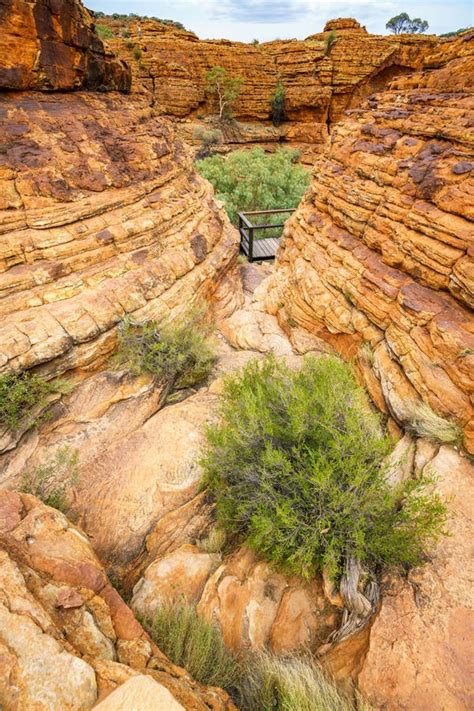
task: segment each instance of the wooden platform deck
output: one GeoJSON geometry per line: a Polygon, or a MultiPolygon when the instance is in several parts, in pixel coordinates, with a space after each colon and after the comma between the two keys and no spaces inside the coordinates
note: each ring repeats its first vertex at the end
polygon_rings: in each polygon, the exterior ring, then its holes
{"type": "Polygon", "coordinates": [[[272,237],[265,237],[264,233],[281,235],[284,226],[285,214],[290,215],[295,209],[280,209],[276,210],[254,211],[243,213],[238,213],[241,251],[246,255],[249,261],[274,259],[282,236],[272,237]],[[253,224],[254,216],[266,216],[271,215],[269,224],[253,224]],[[282,221],[272,222],[276,214],[282,221]]]}
{"type": "MultiPolygon", "coordinates": [[[[253,259],[271,259],[275,257],[276,251],[279,245],[280,238],[262,238],[258,239],[254,239],[253,245],[252,256],[253,259]]],[[[249,258],[249,245],[247,236],[241,239],[241,248],[245,255],[249,258]]]]}

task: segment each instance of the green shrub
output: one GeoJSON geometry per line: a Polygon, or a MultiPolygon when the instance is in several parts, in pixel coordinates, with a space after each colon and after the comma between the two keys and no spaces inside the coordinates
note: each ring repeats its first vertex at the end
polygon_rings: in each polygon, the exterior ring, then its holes
{"type": "Polygon", "coordinates": [[[136,61],[140,60],[142,55],[142,51],[139,47],[135,47],[133,51],[133,56],[136,61]]]}
{"type": "MultiPolygon", "coordinates": [[[[164,603],[158,610],[153,619],[143,620],[143,624],[159,648],[176,664],[184,667],[198,681],[204,684],[217,686],[226,690],[242,711],[356,711],[353,703],[337,689],[334,683],[312,659],[292,656],[279,658],[266,653],[242,653],[237,656],[232,655],[226,648],[219,628],[197,616],[194,608],[184,603],[164,603]]],[[[369,707],[358,698],[357,708],[361,711],[369,711],[369,707]]]]}
{"type": "Polygon", "coordinates": [[[65,446],[57,450],[52,460],[24,473],[20,489],[22,492],[35,495],[47,505],[64,512],[69,509],[71,488],[77,485],[79,481],[78,472],[78,450],[71,451],[69,447],[65,446]]]}
{"type": "Polygon", "coordinates": [[[207,339],[209,328],[204,327],[198,315],[192,315],[182,319],[160,324],[152,321],[139,325],[133,323],[129,320],[125,320],[119,329],[119,343],[117,357],[117,363],[127,366],[134,375],[145,373],[151,374],[159,385],[168,385],[169,389],[190,387],[207,378],[211,371],[216,359],[207,339]]]}
{"type": "Polygon", "coordinates": [[[19,374],[12,373],[0,376],[0,424],[12,430],[17,429],[23,420],[30,415],[33,408],[46,405],[48,395],[58,390],[61,384],[53,381],[47,381],[38,375],[26,371],[19,374]]]}
{"type": "Polygon", "coordinates": [[[271,98],[271,107],[272,121],[275,126],[279,126],[283,120],[284,114],[285,89],[280,79],[277,84],[274,92],[271,98]]]}
{"type": "Polygon", "coordinates": [[[331,49],[337,38],[335,30],[331,30],[325,40],[325,54],[326,56],[330,54],[331,49]]]}
{"type": "Polygon", "coordinates": [[[113,32],[110,28],[105,25],[99,24],[97,24],[95,30],[96,28],[96,32],[100,38],[105,39],[109,39],[114,37],[114,33],[113,32]]]}
{"type": "Polygon", "coordinates": [[[201,147],[197,155],[198,159],[204,158],[210,155],[215,147],[221,143],[222,143],[223,137],[222,131],[218,129],[207,129],[203,127],[196,127],[193,137],[201,143],[201,147]]]}
{"type": "Polygon", "coordinates": [[[217,554],[221,553],[225,545],[227,537],[225,531],[224,531],[216,526],[213,526],[205,537],[196,541],[196,544],[201,551],[211,554],[217,554]]]}
{"type": "Polygon", "coordinates": [[[203,684],[219,686],[227,690],[233,689],[238,683],[241,672],[238,662],[227,649],[223,641],[221,633],[218,627],[197,616],[195,609],[191,606],[181,603],[163,603],[155,614],[152,620],[144,620],[143,623],[159,648],[176,664],[185,667],[194,679],[203,684]]]}
{"type": "MultiPolygon", "coordinates": [[[[247,673],[241,686],[240,707],[249,711],[330,711],[354,711],[355,707],[350,698],[338,689],[334,682],[311,657],[299,657],[295,656],[279,657],[265,653],[260,653],[249,658],[249,662],[246,666],[247,673]]],[[[357,711],[370,711],[370,707],[357,695],[357,711]]]]}
{"type": "Polygon", "coordinates": [[[237,223],[238,211],[274,209],[297,206],[309,184],[310,174],[304,167],[296,163],[299,154],[295,151],[281,149],[268,155],[262,148],[235,151],[224,157],[217,155],[196,162],[198,172],[212,183],[219,199],[223,200],[232,223],[237,223]]]}
{"type": "Polygon", "coordinates": [[[220,423],[206,430],[208,445],[202,459],[206,482],[217,499],[217,516],[220,524],[284,570],[307,578],[324,569],[336,580],[341,576],[346,559],[352,555],[373,570],[380,564],[414,565],[421,561],[426,544],[438,538],[445,531],[446,511],[438,496],[427,492],[428,478],[412,479],[391,489],[386,480],[391,441],[382,433],[378,415],[371,411],[365,392],[358,386],[351,368],[335,357],[306,358],[300,371],[292,371],[271,356],[261,362],[250,362],[241,375],[229,377],[225,383],[220,410],[220,423]]]}

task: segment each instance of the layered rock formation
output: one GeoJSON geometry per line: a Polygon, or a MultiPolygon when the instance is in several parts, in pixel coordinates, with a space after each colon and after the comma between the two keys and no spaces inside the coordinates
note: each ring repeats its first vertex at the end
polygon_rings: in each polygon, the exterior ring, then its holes
{"type": "MultiPolygon", "coordinates": [[[[372,38],[353,21],[337,21],[304,42],[275,42],[258,47],[222,42],[200,42],[193,36],[152,23],[130,24],[130,37],[111,41],[134,63],[135,95],[78,91],[67,94],[11,91],[0,96],[1,145],[0,186],[0,373],[30,369],[49,378],[65,372],[74,391],[50,404],[48,420],[33,428],[27,419],[18,430],[0,432],[0,706],[7,708],[139,708],[155,703],[171,709],[233,708],[222,691],[201,688],[155,648],[109,581],[96,555],[132,595],[135,610],[149,615],[163,599],[184,594],[203,615],[219,623],[231,648],[263,647],[281,653],[309,646],[340,679],[354,678],[379,707],[461,709],[471,706],[466,680],[468,607],[473,607],[467,582],[466,540],[472,535],[469,502],[471,467],[463,454],[422,439],[403,438],[403,477],[434,469],[443,492],[452,498],[452,538],[434,553],[434,564],[403,578],[386,577],[380,610],[371,628],[337,646],[327,642],[342,619],[342,600],[322,577],[307,583],[280,575],[244,547],[227,556],[207,550],[203,542],[212,526],[212,504],[199,489],[200,470],[197,461],[205,422],[214,416],[221,374],[240,367],[257,352],[272,351],[297,366],[299,353],[335,348],[346,358],[357,354],[360,371],[377,406],[400,425],[411,424],[414,405],[422,401],[464,429],[464,446],[473,450],[471,408],[472,313],[472,138],[468,130],[472,107],[472,42],[468,35],[441,45],[432,37],[372,38]],[[237,236],[207,183],[194,174],[189,154],[176,137],[175,126],[158,112],[186,119],[212,111],[204,90],[205,71],[215,63],[244,75],[248,86],[237,113],[248,127],[237,126],[234,140],[308,142],[320,148],[330,126],[332,133],[327,155],[316,163],[313,187],[287,226],[275,273],[260,284],[263,270],[241,268],[245,297],[236,270],[237,236]],[[139,320],[174,315],[202,301],[213,307],[229,346],[221,337],[215,379],[196,391],[182,392],[163,409],[162,394],[147,377],[134,378],[105,364],[115,345],[117,324],[128,314],[139,320]],[[70,517],[81,529],[31,496],[16,493],[25,472],[49,465],[63,448],[78,454],[77,475],[69,480],[70,517]],[[269,125],[269,97],[280,74],[287,90],[287,123],[277,130],[269,125]],[[395,75],[403,75],[361,109],[353,109],[367,95],[383,87],[395,75]],[[326,38],[334,28],[337,41],[326,51],[326,38]],[[353,107],[348,119],[334,127],[344,110],[353,107]]],[[[127,88],[127,70],[96,40],[88,13],[78,4],[18,3],[2,11],[13,51],[1,52],[3,85],[11,89],[127,88]]]]}
{"type": "MultiPolygon", "coordinates": [[[[439,416],[456,422],[462,432],[464,448],[473,452],[472,386],[474,320],[472,316],[473,162],[472,142],[474,38],[469,32],[426,58],[424,71],[407,78],[400,78],[335,127],[326,155],[315,163],[313,184],[299,208],[287,224],[274,273],[264,286],[267,310],[277,316],[286,333],[304,330],[328,343],[346,358],[356,358],[361,375],[378,408],[402,425],[417,428],[412,416],[417,403],[423,402],[439,416]]],[[[437,548],[432,563],[404,578],[394,577],[385,579],[380,610],[371,629],[366,658],[361,656],[358,675],[360,689],[378,706],[391,709],[469,709],[473,704],[466,667],[474,602],[466,576],[472,525],[472,463],[452,448],[435,449],[419,440],[416,453],[406,454],[413,462],[415,475],[422,469],[436,475],[438,489],[446,496],[452,516],[449,526],[452,537],[437,548]]],[[[354,662],[350,641],[328,652],[327,661],[336,673],[345,675],[354,662]]]]}
{"type": "MultiPolygon", "coordinates": [[[[215,299],[216,312],[231,310],[241,297],[232,280],[237,256],[237,236],[223,209],[214,202],[211,187],[194,173],[190,156],[180,144],[169,121],[155,117],[147,101],[121,95],[113,89],[128,89],[130,74],[93,33],[91,18],[79,3],[50,4],[39,2],[3,5],[0,81],[9,91],[0,95],[0,372],[32,370],[47,378],[66,372],[74,389],[69,398],[50,403],[49,421],[33,428],[29,412],[19,427],[0,431],[0,706],[5,709],[91,709],[99,700],[102,708],[142,707],[144,696],[153,695],[149,708],[204,709],[235,708],[222,691],[202,688],[160,654],[112,586],[85,534],[59,513],[29,496],[5,490],[20,487],[25,471],[51,461],[62,450],[79,456],[77,487],[69,479],[67,489],[75,518],[85,522],[97,537],[96,551],[116,555],[117,567],[125,558],[136,555],[150,526],[167,512],[194,497],[195,477],[183,483],[183,461],[176,482],[164,472],[161,488],[156,479],[157,460],[139,470],[148,435],[156,445],[156,430],[136,432],[162,405],[160,393],[149,379],[130,379],[124,372],[97,370],[115,347],[117,323],[128,313],[139,319],[169,315],[215,299]],[[131,490],[142,498],[128,500],[124,484],[130,472],[143,475],[141,481],[130,479],[131,490]],[[127,452],[119,444],[128,433],[131,437],[127,452]],[[106,465],[115,474],[108,490],[106,465]],[[51,89],[82,89],[66,94],[51,89]],[[109,458],[115,442],[117,459],[109,458]],[[102,89],[98,94],[83,88],[102,89]],[[111,691],[115,698],[102,700],[111,691]]],[[[176,464],[175,453],[161,464],[176,464]]]]}
{"type": "Polygon", "coordinates": [[[68,0],[58,3],[53,0],[39,0],[33,3],[22,0],[0,0],[0,89],[67,90],[81,88],[106,90],[115,89],[126,91],[130,90],[131,77],[129,68],[106,48],[94,31],[94,24],[88,11],[77,0],[68,0]]]}
{"type": "Polygon", "coordinates": [[[19,370],[45,364],[43,370],[51,373],[87,366],[111,351],[114,343],[114,328],[127,312],[139,319],[165,315],[175,308],[186,308],[211,296],[236,261],[237,237],[224,212],[214,203],[211,187],[193,172],[191,161],[166,120],[155,118],[144,102],[125,97],[86,93],[50,96],[20,93],[0,96],[3,159],[0,177],[0,227],[2,238],[0,265],[2,276],[0,368],[19,370]]]}
{"type": "Polygon", "coordinates": [[[368,108],[351,111],[350,117],[334,129],[328,154],[315,163],[313,183],[304,200],[285,228],[285,237],[268,290],[267,307],[288,330],[294,322],[331,343],[346,357],[357,357],[367,386],[378,406],[404,424],[410,424],[415,404],[422,400],[441,416],[455,420],[464,431],[464,446],[474,452],[474,428],[471,403],[473,362],[472,275],[473,214],[472,209],[472,133],[469,128],[474,104],[469,85],[473,68],[473,39],[467,36],[457,40],[457,58],[451,59],[456,48],[448,44],[444,63],[442,52],[426,58],[426,66],[443,65],[441,69],[394,81],[389,90],[371,97],[368,108]],[[446,76],[454,75],[454,91],[446,92],[446,76]]]}
{"type": "Polygon", "coordinates": [[[432,564],[410,572],[407,579],[388,575],[383,582],[381,608],[371,628],[367,655],[358,679],[360,690],[372,700],[376,708],[387,708],[399,711],[406,709],[467,710],[474,704],[470,665],[472,642],[474,631],[474,598],[470,574],[474,528],[472,517],[474,506],[473,483],[473,467],[450,448],[442,447],[428,465],[428,471],[438,476],[438,489],[447,500],[451,514],[449,524],[451,536],[444,541],[433,554],[432,564]]]}
{"type": "Polygon", "coordinates": [[[74,709],[85,711],[112,692],[112,696],[99,704],[98,708],[120,708],[120,698],[128,698],[128,708],[143,708],[143,693],[156,695],[150,709],[216,709],[235,709],[226,694],[217,689],[207,689],[195,683],[185,671],[172,665],[154,645],[110,583],[86,536],[78,529],[71,525],[63,514],[46,506],[32,496],[3,491],[0,497],[0,704],[5,711],[17,709],[74,709]]]}
{"type": "MultiPolygon", "coordinates": [[[[242,92],[234,107],[235,116],[239,123],[223,128],[226,144],[251,143],[269,144],[285,140],[304,149],[304,159],[309,161],[312,154],[311,145],[321,148],[328,134],[328,127],[340,119],[346,109],[359,103],[363,97],[384,86],[394,76],[421,68],[423,58],[439,41],[436,37],[408,36],[371,36],[353,19],[329,22],[323,33],[312,35],[305,40],[277,41],[255,45],[226,41],[198,40],[195,35],[149,20],[127,23],[125,28],[119,20],[115,21],[101,18],[116,35],[109,43],[132,66],[134,91],[147,91],[155,108],[165,114],[194,121],[216,112],[206,88],[206,72],[215,65],[222,66],[232,75],[240,75],[244,81],[242,92]],[[277,129],[271,125],[271,97],[279,79],[285,88],[285,122],[277,129]],[[331,31],[336,32],[336,40],[329,48],[327,42],[331,31]]],[[[186,123],[181,127],[185,136],[192,138],[193,123],[186,123]]]]}

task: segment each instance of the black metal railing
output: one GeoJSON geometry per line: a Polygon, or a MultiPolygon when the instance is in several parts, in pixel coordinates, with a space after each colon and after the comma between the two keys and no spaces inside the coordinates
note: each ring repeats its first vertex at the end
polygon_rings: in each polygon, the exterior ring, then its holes
{"type": "Polygon", "coordinates": [[[291,214],[295,208],[283,209],[266,210],[242,212],[238,213],[238,227],[240,235],[240,249],[247,257],[249,261],[274,259],[278,247],[285,222],[278,221],[273,222],[271,218],[262,224],[258,224],[263,217],[276,215],[291,214]]]}

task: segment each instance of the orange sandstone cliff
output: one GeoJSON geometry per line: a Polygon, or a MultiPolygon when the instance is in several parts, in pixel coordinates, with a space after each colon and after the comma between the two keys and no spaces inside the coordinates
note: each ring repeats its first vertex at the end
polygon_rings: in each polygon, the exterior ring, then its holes
{"type": "MultiPolygon", "coordinates": [[[[346,358],[355,358],[362,377],[378,408],[414,434],[423,433],[423,417],[412,419],[417,403],[423,402],[437,415],[457,423],[466,451],[474,452],[472,399],[474,363],[473,277],[474,113],[474,37],[471,32],[441,46],[425,58],[422,72],[397,79],[335,127],[326,153],[315,162],[312,184],[301,204],[287,224],[274,271],[264,289],[267,309],[276,316],[291,338],[303,329],[327,342],[346,358]]],[[[382,604],[371,628],[366,655],[358,672],[359,688],[381,709],[470,709],[473,703],[469,666],[474,601],[469,576],[473,522],[473,467],[465,453],[419,439],[414,450],[409,443],[404,458],[416,473],[425,469],[437,476],[437,488],[449,499],[451,536],[434,551],[432,562],[404,578],[387,576],[382,584],[382,604]]],[[[351,653],[349,642],[345,649],[331,651],[333,669],[343,670],[351,653]]]]}
{"type": "Polygon", "coordinates": [[[378,406],[403,424],[410,424],[414,405],[422,400],[441,416],[455,420],[463,430],[465,448],[474,452],[474,426],[471,400],[474,348],[472,251],[473,247],[473,97],[474,38],[469,34],[427,56],[423,73],[394,80],[388,89],[371,97],[365,107],[350,111],[348,117],[334,128],[327,152],[314,165],[312,186],[287,225],[267,298],[268,308],[284,322],[288,318],[334,345],[344,356],[357,358],[367,386],[378,406]],[[452,88],[446,87],[452,75],[452,88]]]}
{"type": "MultiPolygon", "coordinates": [[[[0,67],[0,129],[0,373],[33,369],[48,378],[65,371],[79,387],[76,414],[59,401],[49,423],[56,448],[80,445],[92,455],[110,446],[114,436],[121,437],[153,414],[161,404],[159,394],[146,379],[132,383],[121,373],[97,374],[97,368],[114,349],[116,323],[128,312],[138,318],[169,314],[202,301],[212,302],[216,290],[230,281],[237,255],[236,234],[222,208],[214,203],[210,186],[194,173],[191,160],[167,119],[154,117],[147,103],[115,91],[129,89],[130,73],[126,65],[111,54],[93,33],[91,18],[79,2],[10,2],[1,4],[0,67]],[[74,417],[81,421],[81,442],[73,440],[74,417]]],[[[6,711],[21,709],[53,710],[104,708],[232,709],[233,705],[224,692],[198,686],[185,671],[172,665],[149,639],[110,582],[86,535],[62,514],[30,496],[7,491],[20,485],[23,470],[37,449],[42,463],[50,454],[28,416],[16,431],[3,428],[0,434],[0,707],[6,711]]],[[[120,508],[119,486],[114,481],[114,497],[120,508]]],[[[84,475],[85,488],[90,490],[93,479],[84,475]]]]}
{"type": "Polygon", "coordinates": [[[93,21],[85,8],[74,0],[44,0],[33,2],[22,0],[0,0],[0,89],[70,90],[82,87],[92,89],[129,91],[131,79],[129,68],[106,48],[93,30],[93,21]]]}
{"type": "Polygon", "coordinates": [[[387,84],[394,76],[421,68],[423,57],[437,45],[439,38],[412,35],[396,36],[372,36],[353,19],[328,22],[325,31],[303,40],[281,40],[255,45],[219,40],[200,40],[193,34],[150,20],[124,24],[121,20],[101,19],[116,35],[107,41],[132,67],[133,91],[146,91],[156,111],[188,121],[180,127],[184,134],[192,138],[192,127],[200,124],[199,120],[216,113],[211,98],[206,91],[206,73],[212,66],[221,65],[232,75],[240,75],[244,81],[241,94],[234,106],[236,123],[223,128],[227,144],[254,143],[271,145],[284,140],[302,148],[304,159],[309,161],[314,151],[319,152],[328,134],[328,129],[342,117],[344,111],[387,84]],[[271,97],[279,79],[285,88],[285,121],[277,128],[271,124],[271,97]],[[328,48],[327,42],[331,30],[335,32],[336,41],[328,48]]]}
{"type": "Polygon", "coordinates": [[[152,22],[130,23],[130,36],[109,41],[132,66],[132,94],[128,96],[130,72],[93,33],[91,17],[79,3],[38,3],[0,4],[10,49],[0,40],[0,148],[0,373],[30,369],[48,378],[65,372],[75,389],[50,403],[48,419],[35,427],[28,418],[17,431],[0,431],[0,705],[6,709],[27,708],[144,708],[151,697],[171,709],[233,708],[223,691],[202,688],[162,657],[109,582],[103,565],[133,593],[131,606],[148,615],[162,597],[185,594],[201,614],[218,622],[231,648],[266,646],[277,653],[308,646],[341,679],[354,678],[378,708],[469,709],[472,705],[468,680],[470,591],[467,541],[472,537],[472,467],[463,451],[418,437],[412,415],[420,401],[460,427],[465,449],[473,451],[472,406],[472,170],[473,54],[470,34],[446,43],[432,37],[372,37],[353,20],[338,20],[307,40],[269,43],[256,47],[230,42],[201,42],[191,34],[152,22]],[[327,643],[342,618],[342,600],[321,577],[306,583],[280,575],[244,547],[227,556],[204,552],[199,544],[212,522],[212,505],[199,490],[200,470],[197,463],[205,423],[214,416],[222,374],[238,368],[261,351],[272,350],[297,366],[300,353],[332,347],[356,361],[372,398],[389,419],[393,431],[410,430],[399,442],[404,477],[434,470],[452,511],[451,536],[433,555],[433,563],[404,577],[385,576],[377,615],[360,633],[336,646],[327,643]],[[322,154],[315,163],[313,185],[287,226],[274,271],[266,282],[251,266],[237,268],[237,236],[208,184],[194,172],[188,149],[176,138],[176,125],[190,136],[194,120],[213,111],[204,90],[205,71],[216,63],[244,76],[246,88],[238,108],[233,142],[267,143],[285,140],[322,154]],[[222,330],[215,380],[162,408],[161,393],[147,377],[132,378],[106,363],[115,346],[117,325],[127,313],[140,320],[173,315],[203,301],[214,309],[222,330]],[[31,496],[15,493],[25,471],[51,462],[63,446],[78,454],[78,480],[71,489],[71,521],[31,496]],[[287,121],[277,129],[269,123],[269,97],[280,75],[287,90],[287,121]],[[333,28],[337,39],[328,52],[325,40],[333,28]],[[54,701],[38,706],[46,693],[54,701]]]}

